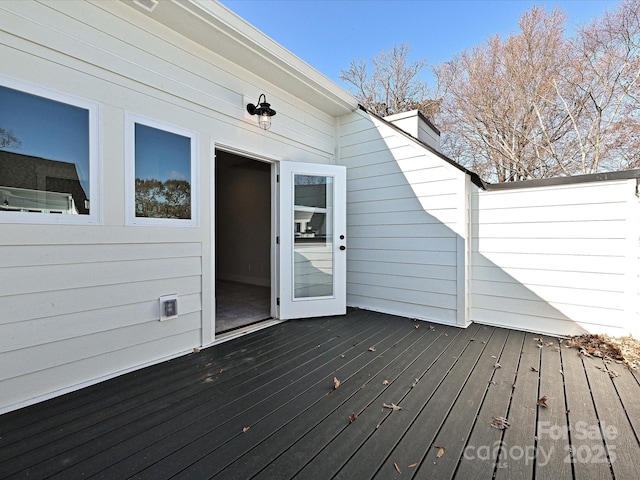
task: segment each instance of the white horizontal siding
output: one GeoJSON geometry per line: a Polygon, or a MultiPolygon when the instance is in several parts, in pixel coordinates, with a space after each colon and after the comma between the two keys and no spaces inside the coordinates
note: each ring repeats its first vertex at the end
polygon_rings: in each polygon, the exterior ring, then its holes
{"type": "MultiPolygon", "coordinates": [[[[193,242],[172,244],[82,244],[20,245],[5,243],[0,246],[4,255],[0,261],[0,309],[3,313],[0,324],[3,333],[0,337],[0,408],[29,401],[57,390],[85,383],[120,371],[201,345],[202,313],[202,244],[193,242]],[[176,320],[159,322],[159,295],[178,293],[179,315],[176,320]],[[96,364],[96,358],[100,358],[100,368],[88,367],[96,364]],[[162,345],[165,350],[154,350],[154,346],[162,345]]],[[[21,230],[5,226],[4,232],[21,230]]],[[[13,235],[1,236],[4,243],[13,235]]]]}
{"type": "Polygon", "coordinates": [[[2,224],[0,230],[0,302],[0,364],[0,412],[128,370],[213,342],[213,252],[212,183],[215,145],[271,159],[321,163],[334,163],[336,120],[330,115],[309,105],[287,90],[286,77],[279,86],[267,83],[248,65],[238,65],[169,29],[122,2],[32,1],[0,1],[0,76],[96,102],[100,107],[100,178],[102,205],[90,205],[101,210],[102,225],[80,226],[2,224]],[[198,134],[198,181],[200,214],[196,227],[129,227],[125,225],[125,114],[132,113],[198,134]],[[247,102],[255,103],[262,92],[278,113],[269,132],[264,132],[246,111],[247,102]],[[178,293],[180,315],[174,320],[159,322],[158,297],[169,293],[178,293]]]}
{"type": "Polygon", "coordinates": [[[459,307],[464,304],[460,289],[464,279],[464,262],[460,264],[461,233],[465,231],[465,175],[419,144],[383,122],[359,112],[342,120],[340,127],[340,162],[347,166],[348,263],[347,268],[347,301],[349,305],[441,323],[464,325],[464,314],[459,307]]]}
{"type": "Polygon", "coordinates": [[[633,332],[640,333],[636,304],[637,282],[630,280],[637,277],[633,265],[638,256],[638,233],[634,226],[638,200],[635,196],[635,181],[620,180],[533,188],[490,191],[475,191],[472,197],[472,209],[471,304],[470,313],[472,321],[555,334],[574,334],[587,331],[623,335],[633,332]]]}

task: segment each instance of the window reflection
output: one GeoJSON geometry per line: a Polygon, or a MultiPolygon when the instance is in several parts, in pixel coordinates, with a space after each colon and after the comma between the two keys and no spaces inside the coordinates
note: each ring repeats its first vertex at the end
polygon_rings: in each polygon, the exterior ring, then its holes
{"type": "Polygon", "coordinates": [[[6,87],[0,85],[0,212],[27,212],[88,215],[90,206],[89,197],[89,110],[6,87]]]}

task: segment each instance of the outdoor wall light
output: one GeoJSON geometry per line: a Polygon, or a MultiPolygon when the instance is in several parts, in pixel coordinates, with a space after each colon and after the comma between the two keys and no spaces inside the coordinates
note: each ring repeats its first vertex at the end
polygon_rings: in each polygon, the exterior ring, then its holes
{"type": "Polygon", "coordinates": [[[258,122],[259,126],[265,130],[269,129],[271,125],[271,117],[276,116],[276,111],[270,108],[270,104],[266,100],[266,96],[263,94],[261,94],[258,100],[259,107],[251,103],[247,105],[247,111],[252,115],[258,115],[258,122]],[[263,102],[260,101],[262,98],[263,102]]]}

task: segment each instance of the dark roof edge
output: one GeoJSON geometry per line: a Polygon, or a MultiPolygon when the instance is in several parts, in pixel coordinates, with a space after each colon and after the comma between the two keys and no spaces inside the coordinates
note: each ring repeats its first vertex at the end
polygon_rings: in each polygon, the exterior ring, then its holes
{"type": "MultiPolygon", "coordinates": [[[[376,114],[370,111],[365,107],[359,103],[359,108],[366,113],[373,116],[384,123],[391,128],[417,143],[421,146],[464,173],[470,176],[471,182],[481,188],[486,189],[486,183],[476,173],[469,170],[432,147],[426,143],[414,137],[395,125],[376,114]]],[[[423,116],[425,120],[429,120],[423,116]]]]}
{"type": "Polygon", "coordinates": [[[531,188],[547,186],[563,185],[583,183],[629,179],[640,179],[640,169],[629,170],[589,174],[561,177],[545,178],[520,181],[497,183],[493,184],[485,183],[485,190],[503,190],[514,189],[531,188]]]}
{"type": "Polygon", "coordinates": [[[418,109],[417,113],[420,118],[439,136],[441,136],[441,131],[430,121],[428,117],[427,117],[419,110],[418,109]]]}

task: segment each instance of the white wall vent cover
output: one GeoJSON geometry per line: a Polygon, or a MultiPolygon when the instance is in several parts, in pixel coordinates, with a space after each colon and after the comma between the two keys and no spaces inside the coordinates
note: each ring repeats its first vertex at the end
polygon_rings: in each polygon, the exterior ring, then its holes
{"type": "Polygon", "coordinates": [[[134,3],[139,6],[150,12],[151,12],[156,8],[158,4],[158,0],[133,0],[133,4],[134,3]]]}
{"type": "Polygon", "coordinates": [[[172,294],[168,295],[162,296],[159,299],[160,321],[170,320],[178,317],[178,303],[177,294],[172,294]]]}

